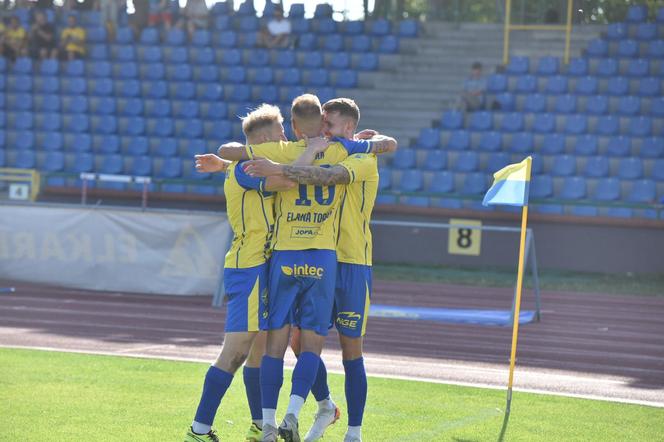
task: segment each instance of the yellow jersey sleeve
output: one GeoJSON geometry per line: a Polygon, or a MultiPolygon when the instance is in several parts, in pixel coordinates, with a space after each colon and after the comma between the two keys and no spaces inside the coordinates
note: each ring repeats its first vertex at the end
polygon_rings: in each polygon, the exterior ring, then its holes
{"type": "Polygon", "coordinates": [[[290,142],[279,141],[281,142],[271,142],[254,145],[246,145],[245,148],[248,156],[251,160],[257,157],[265,158],[282,164],[289,164],[295,161],[304,151],[306,144],[304,141],[290,142]]]}
{"type": "Polygon", "coordinates": [[[355,154],[348,157],[343,161],[338,164],[345,168],[350,174],[350,184],[357,182],[370,181],[378,181],[377,164],[376,156],[372,154],[355,154]]]}

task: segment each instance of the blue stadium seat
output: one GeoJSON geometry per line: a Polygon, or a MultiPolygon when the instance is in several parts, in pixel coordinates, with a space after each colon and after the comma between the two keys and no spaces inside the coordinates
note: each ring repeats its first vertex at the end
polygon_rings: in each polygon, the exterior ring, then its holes
{"type": "Polygon", "coordinates": [[[604,57],[608,55],[609,48],[608,41],[601,39],[593,39],[588,42],[588,45],[586,50],[589,57],[604,57]]]}
{"type": "Polygon", "coordinates": [[[33,109],[33,98],[32,94],[24,93],[20,93],[16,94],[7,94],[7,110],[23,111],[27,111],[33,109]]]}
{"type": "Polygon", "coordinates": [[[596,69],[596,75],[602,77],[612,77],[618,74],[619,65],[617,60],[613,58],[604,58],[599,60],[596,69]]]}
{"type": "Polygon", "coordinates": [[[419,30],[418,21],[413,19],[406,19],[408,20],[403,20],[399,22],[398,34],[403,37],[417,37],[419,30]]]}
{"type": "Polygon", "coordinates": [[[357,87],[358,81],[358,75],[356,71],[352,70],[342,70],[337,72],[332,83],[334,87],[345,88],[353,88],[357,87]]]}
{"type": "Polygon", "coordinates": [[[421,168],[425,170],[433,171],[444,170],[447,166],[447,154],[440,150],[434,150],[427,152],[424,163],[421,168]]]}
{"type": "Polygon", "coordinates": [[[576,157],[571,155],[558,155],[554,157],[550,173],[555,176],[573,176],[576,172],[576,157]]]}
{"type": "Polygon", "coordinates": [[[416,169],[409,169],[402,172],[400,181],[398,185],[398,189],[403,192],[416,192],[422,190],[423,186],[423,174],[420,170],[416,169]]]}
{"type": "Polygon", "coordinates": [[[358,35],[364,33],[364,21],[355,20],[357,21],[348,21],[342,22],[342,30],[344,34],[349,35],[358,35]]]}
{"type": "Polygon", "coordinates": [[[599,145],[597,136],[593,134],[586,134],[576,137],[575,143],[574,150],[577,155],[583,155],[587,156],[592,155],[596,155],[598,151],[598,145],[599,145]]]}
{"type": "MultiPolygon", "coordinates": [[[[92,97],[90,100],[90,109],[94,114],[105,115],[115,114],[116,110],[116,101],[114,97],[92,97]]],[[[73,97],[71,104],[71,112],[82,113],[86,111],[88,107],[88,102],[86,97],[73,97]]]]}
{"type": "Polygon", "coordinates": [[[90,90],[91,88],[92,95],[103,96],[107,96],[113,94],[113,82],[108,78],[100,78],[93,81],[90,90]]]}
{"type": "Polygon", "coordinates": [[[519,93],[533,93],[537,91],[537,78],[533,75],[523,75],[518,77],[516,82],[515,91],[519,93]]]}
{"type": "Polygon", "coordinates": [[[650,111],[653,116],[658,117],[664,117],[664,97],[656,97],[658,98],[653,98],[650,100],[651,106],[650,111]]]}
{"type": "Polygon", "coordinates": [[[611,177],[609,178],[603,178],[598,181],[593,195],[593,199],[599,201],[608,202],[615,201],[619,201],[621,197],[621,185],[620,180],[616,178],[611,177]]]}
{"type": "Polygon", "coordinates": [[[27,169],[32,169],[36,167],[36,155],[34,151],[28,150],[22,150],[17,152],[15,157],[13,167],[27,169]]]}
{"type": "MultiPolygon", "coordinates": [[[[60,111],[61,105],[61,101],[59,95],[48,94],[50,95],[42,95],[40,99],[39,96],[34,97],[37,104],[38,102],[38,107],[41,107],[44,111],[51,112],[55,112],[60,111]]],[[[30,101],[27,102],[30,103],[30,101]]]]}
{"type": "Polygon", "coordinates": [[[44,113],[37,121],[37,128],[41,129],[45,131],[56,131],[60,130],[61,124],[61,119],[59,113],[44,113]]]}
{"type": "Polygon", "coordinates": [[[118,111],[119,115],[125,116],[138,117],[143,114],[143,100],[139,98],[132,98],[128,99],[122,99],[118,100],[118,111]]]}
{"type": "Polygon", "coordinates": [[[517,132],[512,135],[511,142],[509,146],[509,150],[514,153],[528,153],[534,151],[534,140],[533,135],[529,132],[517,132]]]}
{"type": "Polygon", "coordinates": [[[397,53],[399,48],[399,38],[393,35],[389,35],[381,38],[377,47],[377,52],[386,54],[390,54],[397,53]]]}
{"type": "Polygon", "coordinates": [[[261,67],[268,66],[270,62],[270,53],[265,49],[256,49],[248,52],[248,54],[245,54],[246,65],[250,67],[261,67]]]}
{"type": "Polygon", "coordinates": [[[406,197],[401,199],[401,204],[404,204],[410,206],[424,207],[428,207],[429,205],[429,198],[426,196],[408,196],[406,197]]]}
{"type": "Polygon", "coordinates": [[[556,75],[557,76],[552,76],[548,78],[545,88],[545,92],[551,94],[563,94],[567,93],[568,89],[568,81],[566,76],[556,75]]]}
{"type": "Polygon", "coordinates": [[[607,26],[606,35],[607,39],[612,40],[621,40],[627,37],[628,30],[626,23],[612,23],[607,26]]]}
{"type": "Polygon", "coordinates": [[[590,114],[597,115],[605,115],[608,111],[609,105],[609,101],[607,96],[601,95],[595,95],[587,98],[586,105],[586,112],[590,114]]]}
{"type": "Polygon", "coordinates": [[[216,43],[219,47],[224,48],[233,48],[237,47],[238,43],[238,34],[234,31],[229,30],[225,30],[217,34],[216,43]]]}
{"type": "Polygon", "coordinates": [[[470,135],[468,131],[464,130],[451,131],[447,146],[448,149],[455,150],[467,150],[470,146],[470,135]]]}
{"type": "Polygon", "coordinates": [[[588,74],[588,60],[585,58],[577,57],[575,58],[571,58],[567,69],[567,74],[571,76],[584,76],[588,74]]]}
{"type": "Polygon", "coordinates": [[[58,151],[62,150],[64,141],[63,142],[63,137],[61,133],[53,131],[54,132],[45,132],[42,137],[41,148],[47,151],[58,151]]]}
{"type": "Polygon", "coordinates": [[[186,64],[180,64],[182,65],[170,66],[167,68],[166,73],[167,78],[171,81],[187,81],[191,80],[192,76],[192,69],[190,65],[186,64]]]}
{"type": "Polygon", "coordinates": [[[116,61],[134,61],[136,58],[136,54],[135,47],[127,45],[125,46],[116,46],[115,51],[114,57],[116,61]]]}
{"type": "Polygon", "coordinates": [[[228,140],[232,134],[232,124],[228,121],[219,121],[211,124],[210,125],[206,124],[204,128],[205,132],[204,134],[206,138],[210,138],[214,140],[228,140]]]}
{"type": "Polygon", "coordinates": [[[120,120],[119,129],[120,133],[135,136],[139,136],[144,134],[146,125],[144,119],[140,117],[133,117],[131,118],[124,118],[120,120]]]}
{"type": "Polygon", "coordinates": [[[429,192],[440,193],[452,193],[454,190],[454,174],[448,171],[440,171],[433,174],[426,190],[429,192]]]}
{"type": "Polygon", "coordinates": [[[310,32],[311,31],[310,26],[310,20],[304,19],[291,19],[291,29],[293,34],[298,35],[310,32]]]}
{"type": "Polygon", "coordinates": [[[489,156],[485,170],[490,173],[493,173],[503,168],[511,163],[511,154],[504,152],[494,152],[489,156]]]}
{"type": "Polygon", "coordinates": [[[163,159],[163,163],[161,169],[158,173],[158,176],[162,178],[178,178],[182,176],[182,160],[177,157],[168,157],[163,159]]]}
{"type": "Polygon", "coordinates": [[[318,68],[322,68],[324,64],[324,58],[322,52],[307,52],[303,54],[302,62],[301,66],[305,68],[311,68],[309,69],[318,68]]]}
{"type": "Polygon", "coordinates": [[[191,41],[191,45],[195,47],[209,47],[212,41],[210,31],[201,29],[198,29],[193,33],[191,41]]]}
{"type": "Polygon", "coordinates": [[[651,137],[643,138],[640,150],[640,156],[643,158],[659,158],[664,156],[664,138],[655,136],[651,137]]]}
{"type": "Polygon", "coordinates": [[[494,105],[498,106],[500,110],[507,111],[515,111],[515,104],[516,100],[513,94],[508,92],[504,92],[494,96],[494,105]]]}
{"type": "Polygon", "coordinates": [[[118,96],[127,98],[136,97],[140,96],[141,92],[141,83],[137,80],[118,80],[115,85],[115,90],[118,96]]]}
{"type": "Polygon", "coordinates": [[[199,138],[203,136],[204,127],[202,121],[196,118],[192,118],[184,121],[184,124],[176,124],[176,136],[189,139],[199,138]]]}
{"type": "Polygon", "coordinates": [[[185,32],[181,30],[176,28],[172,28],[166,33],[164,41],[165,45],[172,46],[183,46],[186,42],[186,36],[185,32]]]}
{"type": "MultiPolygon", "coordinates": [[[[189,100],[194,98],[196,90],[195,85],[191,82],[186,82],[170,83],[170,94],[171,98],[182,100],[189,100]]],[[[157,98],[162,98],[160,97],[154,97],[157,98]]]]}
{"type": "Polygon", "coordinates": [[[647,55],[651,58],[658,59],[664,58],[664,40],[655,40],[650,42],[648,46],[647,55]]]}
{"type": "Polygon", "coordinates": [[[337,32],[337,22],[330,18],[324,18],[326,19],[314,20],[314,27],[317,33],[325,35],[326,34],[332,34],[337,32]]]}
{"type": "Polygon", "coordinates": [[[314,13],[314,18],[320,19],[321,18],[331,18],[333,14],[333,9],[331,5],[326,3],[317,4],[314,13]]]}
{"type": "MultiPolygon", "coordinates": [[[[24,75],[14,76],[14,75],[7,77],[3,76],[0,76],[1,85],[3,89],[5,84],[4,79],[7,78],[7,89],[11,91],[20,92],[30,92],[32,89],[33,81],[31,76],[24,75]]],[[[57,81],[57,79],[50,77],[45,77],[44,81],[48,80],[52,80],[57,81]]],[[[43,91],[46,92],[52,92],[50,91],[43,91]]]]}
{"type": "Polygon", "coordinates": [[[472,151],[465,151],[459,153],[455,161],[452,165],[452,170],[458,172],[476,172],[479,168],[479,156],[476,152],[472,151]]]}
{"type": "Polygon", "coordinates": [[[127,153],[134,156],[147,155],[149,150],[149,143],[147,138],[143,136],[133,137],[129,138],[127,145],[127,153]]]}
{"type": "Polygon", "coordinates": [[[556,113],[575,113],[577,109],[577,96],[570,94],[563,94],[555,97],[554,108],[556,113]]]}
{"type": "Polygon", "coordinates": [[[458,129],[462,128],[464,119],[464,114],[459,111],[451,110],[445,112],[442,117],[441,122],[441,127],[444,129],[458,129]]]}
{"type": "MultiPolygon", "coordinates": [[[[149,28],[144,28],[141,32],[140,36],[139,41],[142,45],[148,45],[150,46],[159,44],[159,30],[154,27],[147,27],[149,28]]],[[[117,42],[123,44],[127,44],[131,43],[131,40],[123,42],[117,42]]],[[[117,31],[122,32],[126,32],[121,28],[117,31]]],[[[131,32],[129,28],[124,28],[128,31],[131,32]]]]}
{"type": "Polygon", "coordinates": [[[400,149],[395,152],[392,161],[392,166],[396,169],[412,169],[416,164],[416,151],[412,149],[400,149]]]}
{"type": "MultiPolygon", "coordinates": [[[[63,153],[58,151],[51,151],[46,154],[44,161],[42,165],[41,170],[48,172],[60,172],[64,170],[65,166],[65,157],[63,153]]],[[[62,185],[64,184],[63,180],[59,180],[58,184],[62,185]]],[[[53,185],[55,184],[47,180],[48,185],[53,185]]]]}
{"type": "Polygon", "coordinates": [[[86,42],[94,44],[102,44],[106,42],[108,38],[106,28],[102,27],[94,27],[86,29],[86,42]]]}
{"type": "Polygon", "coordinates": [[[305,51],[313,51],[317,49],[318,43],[318,38],[315,34],[309,33],[304,33],[306,34],[301,34],[297,40],[297,49],[305,51]]]}
{"type": "Polygon", "coordinates": [[[508,82],[507,76],[503,74],[493,74],[488,77],[487,82],[487,91],[491,93],[496,93],[503,92],[507,90],[508,82]]]}
{"type": "MultiPolygon", "coordinates": [[[[117,154],[113,154],[109,155],[103,155],[101,161],[99,172],[109,174],[122,174],[124,170],[124,161],[122,156],[117,154]]],[[[123,184],[121,183],[111,183],[114,184],[123,184]]],[[[105,184],[111,184],[110,182],[105,184]]],[[[121,188],[123,186],[117,186],[121,188]]]]}
{"type": "Polygon", "coordinates": [[[227,82],[232,83],[238,84],[246,82],[247,73],[245,68],[240,66],[234,66],[227,69],[225,74],[225,78],[224,78],[227,82]]]}
{"type": "Polygon", "coordinates": [[[559,67],[559,58],[550,56],[546,56],[540,58],[538,62],[537,69],[536,71],[538,75],[554,75],[558,73],[559,67]]]}
{"type": "Polygon", "coordinates": [[[488,131],[483,133],[482,133],[479,141],[478,148],[483,151],[493,152],[500,151],[502,147],[502,140],[501,133],[496,131],[488,131]]]}
{"type": "Polygon", "coordinates": [[[647,5],[631,5],[628,9],[625,18],[626,22],[633,23],[639,23],[647,21],[648,9],[647,5]]]}
{"type": "Polygon", "coordinates": [[[75,78],[63,78],[61,81],[62,93],[74,95],[80,95],[85,94],[87,87],[86,80],[82,78],[75,78]]]}
{"type": "Polygon", "coordinates": [[[524,127],[524,118],[523,113],[513,112],[504,114],[501,124],[501,130],[508,132],[515,132],[522,131],[524,127]]]}
{"type": "Polygon", "coordinates": [[[351,65],[351,57],[349,53],[345,52],[336,52],[330,57],[326,67],[332,69],[349,69],[351,65]]]}
{"type": "Polygon", "coordinates": [[[131,28],[127,27],[119,27],[115,33],[115,43],[122,45],[128,45],[133,43],[133,32],[131,28]]]}
{"type": "Polygon", "coordinates": [[[30,150],[34,149],[35,143],[35,137],[34,132],[25,130],[21,130],[17,132],[8,132],[7,142],[6,144],[14,147],[19,150],[30,150]]]}
{"type": "Polygon", "coordinates": [[[493,113],[486,111],[479,111],[471,114],[469,124],[469,128],[473,130],[480,130],[478,131],[488,130],[492,129],[493,125],[493,113]]]}
{"type": "Polygon", "coordinates": [[[623,39],[618,42],[617,49],[617,56],[624,58],[633,58],[639,56],[639,44],[636,40],[630,39],[623,39]]]}
{"type": "Polygon", "coordinates": [[[391,30],[391,24],[388,20],[384,19],[375,19],[372,23],[368,23],[369,27],[369,34],[376,36],[384,36],[390,34],[391,30]]]}
{"type": "Polygon", "coordinates": [[[76,133],[78,134],[65,133],[64,140],[64,145],[68,150],[76,152],[90,152],[92,148],[92,140],[90,135],[86,133],[76,133]]]}
{"type": "Polygon", "coordinates": [[[240,42],[239,46],[243,48],[254,48],[258,46],[258,32],[244,32],[240,34],[240,42]]]}
{"type": "Polygon", "coordinates": [[[609,161],[607,157],[603,156],[594,156],[587,159],[584,170],[584,176],[591,178],[600,178],[605,177],[609,175],[609,161]]]}
{"type": "MultiPolygon", "coordinates": [[[[164,68],[161,64],[162,56],[161,47],[146,47],[143,51],[139,51],[139,60],[144,63],[149,63],[153,66],[161,66],[162,72],[164,68]]],[[[154,73],[150,79],[156,79],[154,73]]],[[[162,78],[164,73],[162,73],[158,78],[162,78]]]]}
{"type": "Polygon", "coordinates": [[[597,78],[590,76],[586,76],[580,78],[576,80],[575,89],[575,93],[582,95],[593,95],[597,93],[598,89],[598,82],[597,78]]]}
{"type": "Polygon", "coordinates": [[[17,74],[32,74],[33,70],[33,64],[31,59],[27,57],[17,57],[12,67],[12,73],[17,74]]]}
{"type": "Polygon", "coordinates": [[[155,151],[157,155],[166,157],[175,156],[177,153],[177,144],[175,138],[156,138],[156,147],[155,151]]]}
{"type": "Polygon", "coordinates": [[[276,86],[269,85],[263,86],[258,88],[258,97],[260,102],[268,103],[272,103],[280,101],[278,88],[276,86]]]}
{"type": "Polygon", "coordinates": [[[566,177],[563,179],[563,183],[559,193],[558,197],[565,200],[575,200],[582,199],[586,197],[586,182],[585,178],[577,176],[572,176],[570,177],[566,177]]]}
{"type": "Polygon", "coordinates": [[[523,112],[545,112],[547,105],[547,97],[542,94],[537,93],[526,95],[523,105],[523,112]]]}
{"type": "Polygon", "coordinates": [[[597,123],[595,129],[595,133],[602,135],[615,135],[619,133],[620,127],[620,123],[619,118],[612,115],[602,116],[597,119],[597,123]]]}
{"type": "Polygon", "coordinates": [[[617,112],[622,115],[632,116],[637,115],[641,113],[641,99],[636,96],[624,96],[619,98],[618,103],[617,112]]]}
{"type": "Polygon", "coordinates": [[[277,51],[274,61],[274,66],[280,68],[288,68],[296,66],[296,55],[294,51],[290,50],[277,51]]]}
{"type": "Polygon", "coordinates": [[[120,151],[120,141],[118,136],[113,134],[108,135],[94,136],[93,141],[95,147],[95,151],[101,153],[107,154],[111,154],[116,153],[120,151]]]}
{"type": "Polygon", "coordinates": [[[69,171],[77,173],[93,172],[94,168],[94,157],[91,153],[81,152],[75,155],[73,163],[71,168],[69,171]]]}
{"type": "Polygon", "coordinates": [[[640,203],[649,203],[651,204],[656,202],[656,185],[654,181],[647,179],[641,179],[633,182],[631,188],[628,193],[627,200],[631,202],[640,203]]]}
{"type": "Polygon", "coordinates": [[[636,117],[631,117],[629,125],[629,134],[633,136],[642,137],[646,137],[651,135],[652,129],[652,121],[650,117],[644,116],[640,116],[636,117]]]}
{"type": "Polygon", "coordinates": [[[215,54],[214,50],[208,47],[202,48],[192,48],[190,57],[192,62],[199,65],[206,65],[210,67],[217,67],[215,61],[215,54]]]}
{"type": "Polygon", "coordinates": [[[549,198],[553,196],[553,180],[551,176],[547,175],[538,175],[532,177],[531,181],[530,190],[530,197],[534,199],[540,199],[549,198]]]}
{"type": "Polygon", "coordinates": [[[623,179],[628,179],[632,180],[642,178],[643,176],[643,163],[641,159],[636,157],[627,157],[620,160],[618,168],[618,176],[623,179]]]}
{"type": "Polygon", "coordinates": [[[98,44],[94,45],[89,45],[89,56],[90,60],[99,61],[104,61],[109,59],[109,55],[108,46],[104,44],[98,44]]]}
{"type": "Polygon", "coordinates": [[[156,100],[145,100],[145,115],[149,117],[155,117],[157,118],[162,117],[166,117],[171,115],[171,105],[170,100],[158,99],[156,100]]]}
{"type": "Polygon", "coordinates": [[[173,121],[169,118],[164,117],[151,120],[148,120],[148,124],[147,131],[149,135],[160,137],[168,137],[172,136],[174,128],[173,121]]]}
{"type": "Polygon", "coordinates": [[[338,34],[329,34],[323,38],[323,45],[322,50],[330,52],[338,52],[343,50],[344,45],[344,41],[342,36],[338,34]]]}
{"type": "Polygon", "coordinates": [[[392,187],[391,172],[390,168],[379,167],[379,177],[380,177],[378,186],[378,190],[381,191],[388,190],[392,187]]]}
{"type": "Polygon", "coordinates": [[[125,79],[134,79],[138,78],[138,67],[136,63],[132,62],[126,62],[124,63],[119,63],[114,66],[114,73],[116,78],[125,79]]]}
{"type": "Polygon", "coordinates": [[[532,131],[540,133],[550,133],[555,131],[556,125],[556,119],[554,114],[546,113],[542,113],[536,115],[533,122],[532,131]]]}
{"type": "Polygon", "coordinates": [[[87,74],[92,77],[98,78],[105,77],[110,77],[112,74],[112,68],[111,64],[107,61],[96,61],[96,62],[88,64],[87,69],[87,74]]]}
{"type": "Polygon", "coordinates": [[[660,85],[662,80],[657,77],[647,77],[640,80],[638,89],[639,95],[643,96],[658,97],[661,93],[661,89],[660,85]]]}
{"type": "Polygon", "coordinates": [[[463,180],[462,188],[460,193],[464,195],[481,195],[485,193],[488,189],[487,176],[484,172],[475,172],[466,174],[463,180]]]}
{"type": "Polygon", "coordinates": [[[152,159],[148,156],[137,156],[131,161],[131,165],[128,170],[131,175],[136,176],[148,176],[152,175],[152,159]]]}
{"type": "Polygon", "coordinates": [[[655,180],[662,181],[664,181],[664,159],[659,158],[661,159],[656,159],[653,163],[653,165],[651,173],[651,178],[655,180]]]}
{"type": "Polygon", "coordinates": [[[662,24],[660,23],[664,23],[664,7],[661,7],[657,9],[656,18],[656,22],[662,24]]]}
{"type": "MultiPolygon", "coordinates": [[[[39,93],[43,93],[50,94],[58,93],[60,89],[60,83],[58,77],[36,77],[35,86],[35,91],[39,93]]],[[[15,91],[20,91],[26,88],[19,86],[15,91]]],[[[31,79],[29,85],[27,86],[31,86],[31,79]]],[[[1,90],[4,87],[0,87],[1,90]]],[[[11,91],[14,88],[10,88],[11,91]]]]}
{"type": "Polygon", "coordinates": [[[371,40],[369,36],[365,35],[355,35],[350,40],[350,46],[349,50],[353,52],[371,52],[371,40]]]}
{"type": "Polygon", "coordinates": [[[316,87],[321,87],[325,86],[329,83],[329,79],[328,70],[324,69],[314,69],[307,72],[305,76],[303,84],[304,84],[316,87]]]}
{"type": "Polygon", "coordinates": [[[58,61],[54,59],[46,59],[41,61],[38,71],[39,71],[39,74],[46,76],[52,76],[57,75],[59,70],[58,61]]]}
{"type": "Polygon", "coordinates": [[[176,101],[172,102],[173,106],[173,115],[180,118],[194,118],[198,116],[199,109],[198,106],[198,102],[193,100],[189,100],[185,101],[176,101]]]}
{"type": "Polygon", "coordinates": [[[304,16],[305,11],[304,4],[298,3],[292,3],[289,10],[289,14],[288,15],[289,19],[296,18],[303,18],[304,16]]]}
{"type": "Polygon", "coordinates": [[[21,130],[25,130],[32,129],[34,124],[34,117],[32,112],[18,112],[10,115],[9,122],[8,126],[12,126],[16,129],[21,130]]]}
{"type": "Polygon", "coordinates": [[[649,75],[650,69],[650,62],[646,59],[637,59],[633,60],[630,60],[626,72],[627,76],[632,77],[645,77],[649,75]]]}
{"type": "Polygon", "coordinates": [[[512,56],[509,61],[506,67],[506,72],[510,74],[519,75],[524,75],[529,73],[529,58],[524,56],[512,56]]]}
{"type": "Polygon", "coordinates": [[[581,134],[586,132],[588,124],[587,116],[582,114],[571,114],[565,117],[564,132],[570,134],[581,134]]]}
{"type": "Polygon", "coordinates": [[[629,156],[631,152],[632,147],[631,142],[631,138],[624,136],[618,136],[609,138],[607,146],[607,152],[609,156],[615,156],[620,157],[629,156]]]}
{"type": "Polygon", "coordinates": [[[627,78],[623,77],[612,77],[608,79],[607,88],[607,93],[610,95],[617,96],[626,95],[629,91],[629,82],[627,78]]]}

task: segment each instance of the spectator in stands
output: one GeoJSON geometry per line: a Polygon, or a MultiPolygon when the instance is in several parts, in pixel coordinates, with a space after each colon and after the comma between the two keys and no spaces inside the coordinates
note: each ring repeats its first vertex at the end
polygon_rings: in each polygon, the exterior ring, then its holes
{"type": "Polygon", "coordinates": [[[187,0],[186,7],[182,10],[183,20],[182,26],[188,31],[190,39],[197,29],[208,29],[208,9],[205,0],[187,0]]]}
{"type": "Polygon", "coordinates": [[[21,25],[18,17],[12,15],[9,26],[5,28],[4,33],[3,56],[14,62],[18,56],[26,56],[27,50],[27,32],[21,25]]]}
{"type": "Polygon", "coordinates": [[[149,26],[160,26],[161,24],[165,25],[165,28],[169,30],[172,25],[173,21],[171,10],[170,0],[150,0],[149,5],[149,13],[148,22],[149,26]]]}
{"type": "Polygon", "coordinates": [[[471,67],[471,72],[468,78],[464,82],[463,92],[461,96],[465,110],[470,111],[480,110],[485,107],[486,95],[486,81],[482,74],[482,64],[478,62],[474,62],[471,67]]]}
{"type": "Polygon", "coordinates": [[[119,13],[120,8],[126,8],[126,0],[108,0],[100,2],[100,8],[102,23],[106,26],[110,39],[113,40],[114,38],[115,30],[117,29],[119,13]]]}
{"type": "Polygon", "coordinates": [[[268,48],[285,48],[290,46],[291,41],[290,37],[291,31],[291,24],[289,20],[285,18],[283,8],[279,5],[277,5],[274,10],[273,16],[270,20],[265,28],[261,30],[259,45],[268,48]]]}
{"type": "Polygon", "coordinates": [[[132,16],[131,22],[136,36],[140,35],[142,30],[146,27],[148,23],[149,13],[149,0],[133,0],[134,8],[134,13],[132,16]]]}
{"type": "Polygon", "coordinates": [[[35,21],[30,30],[29,43],[29,48],[31,57],[36,59],[57,58],[57,53],[56,34],[54,26],[47,22],[44,12],[38,10],[35,15],[35,21]]]}
{"type": "Polygon", "coordinates": [[[68,26],[62,30],[60,40],[63,58],[70,60],[81,58],[85,55],[85,45],[86,33],[85,29],[78,24],[77,18],[74,14],[68,16],[68,26]]]}

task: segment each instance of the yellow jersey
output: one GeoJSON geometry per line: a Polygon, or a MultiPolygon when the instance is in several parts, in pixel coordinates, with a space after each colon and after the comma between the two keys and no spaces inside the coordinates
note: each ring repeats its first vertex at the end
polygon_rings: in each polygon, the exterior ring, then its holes
{"type": "MultiPolygon", "coordinates": [[[[278,192],[275,202],[275,223],[272,248],[276,250],[300,250],[313,249],[336,250],[338,204],[344,192],[344,186],[318,186],[301,184],[291,190],[278,192]]],[[[306,148],[306,141],[288,142],[283,141],[246,146],[249,158],[263,157],[282,164],[288,164],[297,160],[306,148]]],[[[367,143],[349,142],[345,145],[336,141],[316,157],[313,165],[323,167],[337,164],[352,154],[367,152],[367,143]]]]}
{"type": "Polygon", "coordinates": [[[270,254],[270,244],[274,220],[274,194],[264,190],[265,180],[248,176],[243,169],[242,162],[234,162],[227,168],[224,186],[224,191],[227,203],[227,216],[234,235],[231,246],[225,258],[225,268],[245,268],[258,266],[266,262],[270,254]]]}
{"type": "Polygon", "coordinates": [[[346,192],[342,199],[339,211],[339,232],[337,242],[337,260],[341,262],[372,266],[372,236],[369,224],[377,193],[379,178],[377,157],[372,154],[353,154],[338,164],[344,168],[350,173],[350,182],[346,187],[346,192]]]}
{"type": "Polygon", "coordinates": [[[74,27],[72,28],[68,27],[63,30],[61,34],[61,40],[65,41],[68,37],[72,37],[74,39],[65,45],[66,51],[76,52],[80,54],[85,54],[85,46],[86,32],[84,28],[80,27],[74,27]]]}
{"type": "Polygon", "coordinates": [[[26,30],[22,27],[15,28],[7,27],[4,32],[5,38],[10,46],[17,46],[15,47],[22,46],[27,40],[27,34],[26,30]]]}

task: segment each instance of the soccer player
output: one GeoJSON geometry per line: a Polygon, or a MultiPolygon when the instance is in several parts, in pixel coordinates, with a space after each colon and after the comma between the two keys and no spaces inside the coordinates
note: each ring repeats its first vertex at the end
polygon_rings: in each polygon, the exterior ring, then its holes
{"type": "MultiPolygon", "coordinates": [[[[286,441],[299,441],[298,416],[318,371],[320,356],[332,312],[336,274],[336,251],[337,207],[344,190],[333,186],[319,186],[301,185],[296,188],[278,193],[275,203],[276,212],[273,251],[269,274],[267,329],[268,333],[266,353],[261,364],[261,387],[263,410],[263,441],[274,442],[279,435],[286,441]],[[301,352],[293,373],[291,394],[287,412],[281,424],[277,429],[276,412],[278,397],[283,381],[283,358],[288,345],[290,325],[295,323],[301,327],[301,352]]],[[[300,155],[304,146],[304,141],[287,143],[268,143],[261,145],[248,145],[244,150],[236,146],[222,146],[219,151],[220,157],[231,160],[239,160],[258,156],[272,159],[281,163],[290,163],[300,155]]],[[[317,97],[307,94],[295,98],[291,109],[293,130],[300,140],[321,135],[322,128],[322,109],[317,97]]],[[[345,144],[334,142],[316,158],[313,164],[327,166],[339,163],[350,154],[366,152],[367,145],[350,141],[345,144]]]]}
{"type": "MultiPolygon", "coordinates": [[[[348,429],[343,442],[361,442],[361,426],[367,394],[367,383],[362,354],[362,343],[366,328],[369,309],[372,283],[371,275],[372,253],[371,233],[369,223],[378,187],[378,169],[375,154],[356,154],[329,168],[302,166],[278,165],[267,160],[249,161],[245,170],[251,175],[286,177],[301,184],[318,185],[346,184],[346,193],[341,202],[339,231],[336,250],[338,263],[335,296],[335,309],[333,320],[339,333],[345,376],[345,390],[348,409],[348,429]]],[[[352,138],[360,118],[359,109],[353,100],[341,98],[328,101],[323,105],[325,126],[325,134],[330,137],[352,138]]],[[[312,427],[304,438],[305,442],[321,439],[326,428],[338,419],[338,409],[330,397],[325,366],[321,361],[312,392],[319,404],[319,409],[312,427]]],[[[389,137],[373,135],[366,150],[374,153],[393,152],[397,148],[396,141],[389,137]]],[[[294,344],[294,352],[299,353],[298,345],[294,344]]]]}
{"type": "MultiPolygon", "coordinates": [[[[265,333],[259,333],[259,324],[262,318],[261,297],[265,296],[267,284],[267,265],[274,218],[274,191],[288,189],[294,186],[293,182],[283,178],[275,177],[264,179],[250,177],[244,172],[241,163],[229,163],[213,154],[196,156],[196,168],[201,172],[227,172],[224,187],[228,217],[234,236],[224,264],[224,286],[228,300],[224,343],[221,352],[206,374],[202,396],[192,425],[184,442],[218,441],[217,436],[211,428],[218,407],[230,384],[237,369],[247,360],[243,373],[246,391],[253,422],[245,440],[254,442],[262,440],[262,415],[259,376],[260,362],[265,350],[265,333]]],[[[243,118],[242,128],[248,143],[259,143],[285,139],[281,113],[276,106],[263,105],[243,118]]]]}

